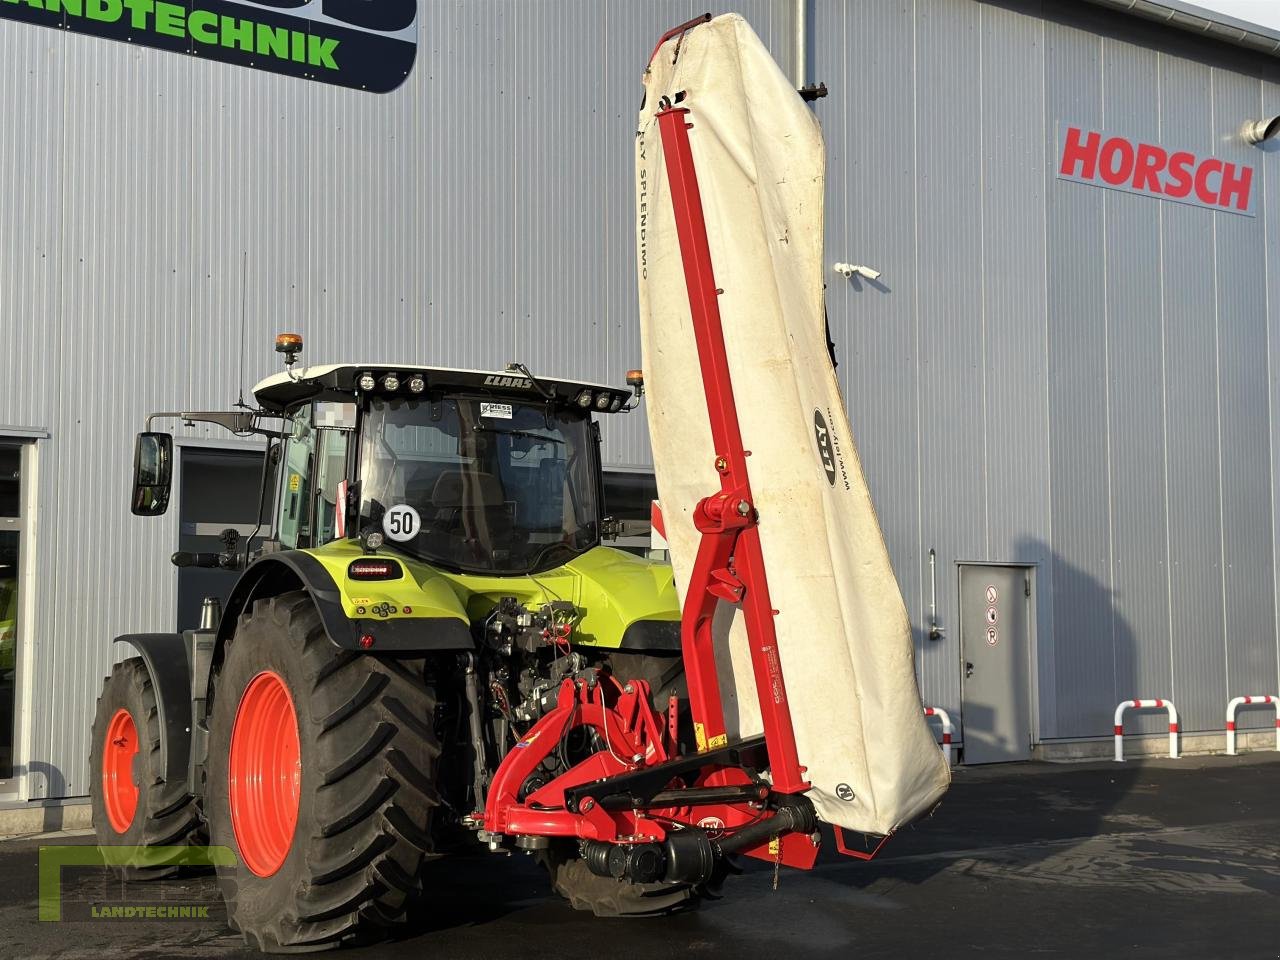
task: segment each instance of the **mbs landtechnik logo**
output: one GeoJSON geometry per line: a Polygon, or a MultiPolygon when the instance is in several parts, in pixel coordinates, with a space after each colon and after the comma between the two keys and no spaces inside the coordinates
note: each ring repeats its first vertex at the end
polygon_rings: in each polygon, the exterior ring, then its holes
{"type": "Polygon", "coordinates": [[[403,82],[413,66],[417,44],[417,0],[181,0],[0,0],[0,18],[35,24],[173,51],[211,60],[379,93],[393,90],[403,82]]]}

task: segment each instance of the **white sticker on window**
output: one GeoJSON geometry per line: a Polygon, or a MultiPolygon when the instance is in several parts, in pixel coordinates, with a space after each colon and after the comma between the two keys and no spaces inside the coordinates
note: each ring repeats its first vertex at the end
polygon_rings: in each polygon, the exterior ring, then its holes
{"type": "Polygon", "coordinates": [[[506,419],[512,419],[512,406],[508,404],[482,402],[480,405],[482,417],[506,419]]]}
{"type": "Polygon", "coordinates": [[[404,542],[411,540],[419,533],[421,526],[420,515],[414,507],[406,504],[398,504],[391,507],[384,513],[382,523],[384,534],[393,541],[404,542]]]}

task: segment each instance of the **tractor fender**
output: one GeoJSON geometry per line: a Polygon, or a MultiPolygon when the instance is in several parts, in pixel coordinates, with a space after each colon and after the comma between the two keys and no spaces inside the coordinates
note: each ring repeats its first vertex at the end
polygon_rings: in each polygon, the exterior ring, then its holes
{"type": "Polygon", "coordinates": [[[620,650],[635,652],[677,652],[682,651],[681,624],[679,620],[640,619],[632,622],[626,627],[619,645],[620,650]]]}
{"type": "Polygon", "coordinates": [[[192,707],[191,674],[186,643],[182,634],[153,633],[149,634],[127,634],[114,638],[113,643],[127,643],[137,650],[148,672],[156,697],[158,720],[161,731],[161,766],[168,782],[187,782],[191,741],[192,707]]]}
{"type": "Polygon", "coordinates": [[[287,550],[268,554],[253,562],[243,573],[228,598],[218,629],[215,662],[220,661],[223,646],[233,633],[239,616],[252,606],[254,600],[301,588],[306,590],[314,602],[327,637],[339,649],[364,651],[359,639],[366,634],[374,635],[376,642],[375,652],[470,651],[474,646],[468,622],[456,617],[426,617],[386,619],[350,619],[343,608],[341,592],[330,574],[318,560],[305,551],[287,550]]]}

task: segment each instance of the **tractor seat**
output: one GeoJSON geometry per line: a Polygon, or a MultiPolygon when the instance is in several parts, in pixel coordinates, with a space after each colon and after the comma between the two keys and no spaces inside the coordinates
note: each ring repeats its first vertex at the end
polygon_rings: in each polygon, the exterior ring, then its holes
{"type": "Polygon", "coordinates": [[[501,483],[495,475],[488,473],[465,474],[459,470],[440,473],[433,489],[431,499],[432,506],[437,510],[462,509],[479,509],[505,506],[505,499],[501,483]]]}
{"type": "Polygon", "coordinates": [[[494,474],[478,473],[465,474],[461,471],[451,471],[440,476],[432,493],[432,506],[435,511],[433,529],[438,533],[447,533],[455,542],[450,552],[456,556],[464,556],[475,562],[489,561],[496,551],[509,551],[514,532],[514,520],[499,479],[494,474]]]}

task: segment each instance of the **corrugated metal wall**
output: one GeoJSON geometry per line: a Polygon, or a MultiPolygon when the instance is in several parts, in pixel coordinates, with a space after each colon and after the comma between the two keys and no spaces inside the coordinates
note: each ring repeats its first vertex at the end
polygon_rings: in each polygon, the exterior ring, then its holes
{"type": "MultiPolygon", "coordinates": [[[[830,315],[852,419],[914,623],[926,623],[929,549],[937,550],[943,642],[918,641],[925,698],[958,712],[957,560],[1037,563],[1038,734],[1043,738],[1107,735],[1114,703],[1131,694],[1174,696],[1190,729],[1216,729],[1226,696],[1276,687],[1276,456],[1269,415],[1280,394],[1270,348],[1280,299],[1271,224],[1280,210],[1274,158],[1230,139],[1242,118],[1280,110],[1280,70],[1270,63],[1109,13],[1051,0],[812,0],[811,75],[832,90],[817,106],[829,143],[828,259],[868,263],[885,272],[878,284],[830,279],[830,315]],[[1248,161],[1258,168],[1264,200],[1253,220],[1062,182],[1052,175],[1059,118],[1248,161]]],[[[0,163],[9,175],[0,194],[0,324],[11,360],[0,383],[0,425],[41,426],[40,475],[29,748],[31,797],[84,794],[89,717],[115,633],[171,626],[176,579],[164,559],[177,541],[175,520],[135,521],[124,504],[131,435],[150,409],[220,406],[275,365],[266,343],[275,330],[300,329],[311,359],[403,357],[462,366],[494,366],[517,357],[546,372],[613,380],[639,357],[633,276],[631,146],[642,59],[660,30],[702,10],[692,2],[524,4],[474,1],[424,4],[418,63],[404,88],[381,98],[40,28],[0,22],[0,163]],[[248,353],[240,375],[241,257],[247,251],[248,353]]],[[[791,0],[737,3],[788,70],[793,46],[791,0]]],[[[606,457],[619,466],[648,461],[642,419],[611,422],[606,457]]]]}
{"type": "MultiPolygon", "coordinates": [[[[0,170],[0,323],[8,359],[0,385],[0,426],[43,426],[52,436],[41,442],[37,587],[29,599],[35,633],[27,790],[32,797],[86,794],[91,711],[112,656],[108,638],[128,631],[173,629],[176,578],[166,559],[177,543],[175,511],[159,522],[132,518],[125,500],[133,434],[152,410],[220,408],[235,400],[240,382],[241,256],[247,251],[247,384],[276,369],[269,337],[286,328],[304,333],[310,360],[395,358],[463,367],[497,367],[519,358],[536,371],[616,382],[639,358],[633,249],[632,146],[644,59],[660,32],[703,11],[693,2],[524,3],[475,1],[423,3],[417,65],[403,88],[384,96],[363,94],[55,30],[0,21],[0,170]]],[[[793,56],[792,4],[753,0],[740,6],[785,65],[793,56]]],[[[606,425],[606,457],[612,465],[647,463],[642,416],[606,425]]]]}
{"type": "Polygon", "coordinates": [[[1273,153],[1245,145],[1235,136],[1244,119],[1280,111],[1280,64],[1082,5],[1038,0],[884,0],[854,5],[819,0],[815,13],[814,75],[834,91],[816,107],[828,136],[829,162],[828,259],[867,263],[884,272],[877,285],[831,277],[828,303],[853,423],[913,621],[927,623],[929,548],[938,552],[941,642],[917,641],[925,698],[954,711],[961,708],[954,563],[969,560],[1037,564],[1039,737],[1107,736],[1115,703],[1134,695],[1174,697],[1187,730],[1219,729],[1228,696],[1277,689],[1275,473],[1270,414],[1277,390],[1270,334],[1276,321],[1274,224],[1280,180],[1273,153]],[[1065,182],[1054,176],[1059,120],[1252,164],[1264,202],[1256,220],[1065,182]]]}

